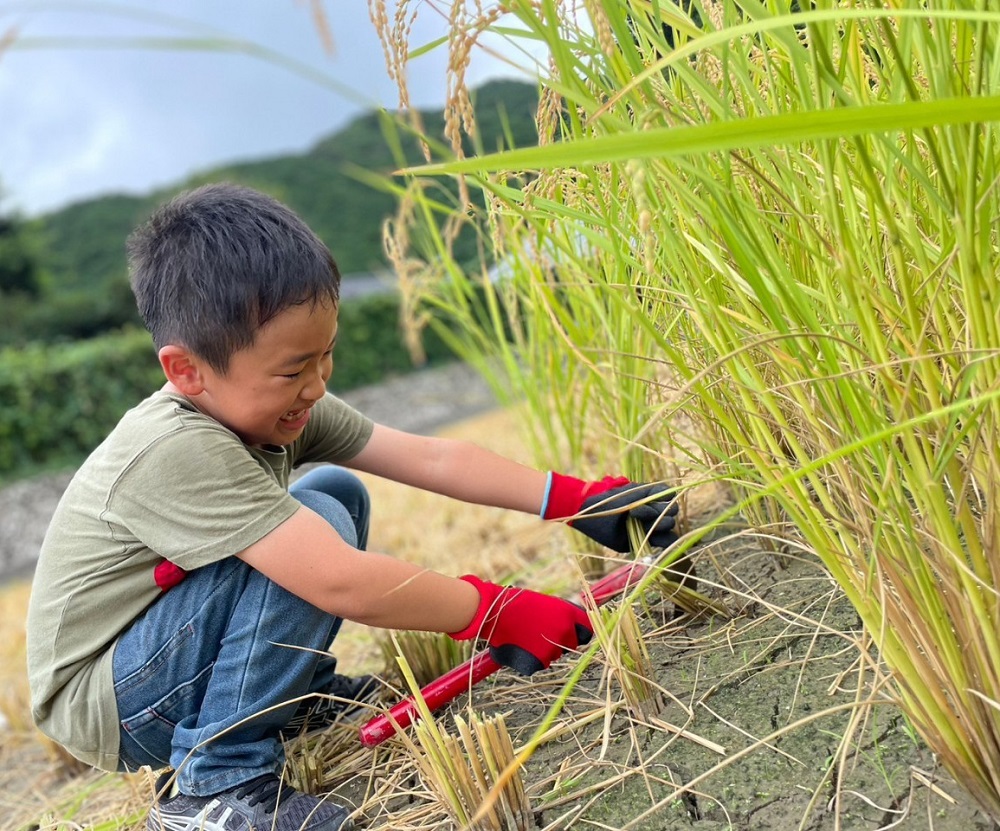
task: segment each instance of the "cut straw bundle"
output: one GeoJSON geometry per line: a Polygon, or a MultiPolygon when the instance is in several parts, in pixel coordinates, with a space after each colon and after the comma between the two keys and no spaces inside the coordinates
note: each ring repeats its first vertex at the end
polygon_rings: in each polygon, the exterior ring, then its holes
{"type": "Polygon", "coordinates": [[[525,831],[535,826],[510,737],[501,714],[486,720],[472,713],[467,721],[460,716],[454,718],[460,737],[449,734],[433,717],[405,657],[398,657],[398,664],[421,715],[414,725],[415,742],[401,729],[397,734],[416,764],[426,785],[459,828],[475,831],[525,831]]]}
{"type": "Polygon", "coordinates": [[[468,722],[459,715],[454,718],[459,737],[452,736],[432,721],[420,721],[414,727],[422,752],[417,755],[418,765],[425,781],[447,807],[458,825],[471,831],[528,831],[534,824],[521,777],[517,775],[502,777],[503,772],[515,757],[511,740],[501,715],[486,720],[473,715],[468,722]]]}

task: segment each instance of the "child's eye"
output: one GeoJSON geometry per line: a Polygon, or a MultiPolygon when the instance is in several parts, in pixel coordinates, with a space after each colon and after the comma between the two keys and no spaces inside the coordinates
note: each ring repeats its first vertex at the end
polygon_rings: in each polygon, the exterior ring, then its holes
{"type": "MultiPolygon", "coordinates": [[[[296,379],[300,377],[305,368],[294,373],[282,374],[279,376],[290,380],[296,379]]],[[[333,346],[322,354],[322,361],[332,361],[333,351],[333,346]]]]}

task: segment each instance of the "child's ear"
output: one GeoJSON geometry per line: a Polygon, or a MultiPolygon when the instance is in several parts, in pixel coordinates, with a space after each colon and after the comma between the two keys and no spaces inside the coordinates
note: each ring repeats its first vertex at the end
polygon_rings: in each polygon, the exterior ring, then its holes
{"type": "Polygon", "coordinates": [[[168,381],[182,393],[187,396],[196,396],[204,390],[204,382],[198,361],[188,350],[181,346],[170,344],[161,348],[158,353],[159,362],[168,381]]]}

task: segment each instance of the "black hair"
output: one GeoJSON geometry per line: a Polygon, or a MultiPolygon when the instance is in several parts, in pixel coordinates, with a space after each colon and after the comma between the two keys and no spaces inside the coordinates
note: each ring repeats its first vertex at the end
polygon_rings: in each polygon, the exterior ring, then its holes
{"type": "Polygon", "coordinates": [[[250,188],[220,182],[182,193],[163,206],[129,236],[127,243],[130,282],[140,314],[158,349],[170,343],[184,346],[224,375],[233,354],[252,345],[258,330],[283,310],[302,303],[339,303],[340,274],[328,248],[290,208],[273,198],[250,188]]]}

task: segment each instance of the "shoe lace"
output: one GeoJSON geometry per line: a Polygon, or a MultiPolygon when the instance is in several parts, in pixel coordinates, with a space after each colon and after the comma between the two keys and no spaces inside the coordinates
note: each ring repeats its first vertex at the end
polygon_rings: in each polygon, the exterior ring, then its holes
{"type": "Polygon", "coordinates": [[[283,785],[281,779],[272,775],[264,775],[246,783],[235,792],[238,799],[248,798],[248,804],[252,807],[261,803],[268,814],[274,814],[277,806],[279,793],[283,791],[285,800],[294,794],[294,790],[288,785],[283,785]]]}
{"type": "Polygon", "coordinates": [[[334,721],[343,714],[347,714],[359,709],[367,703],[374,702],[378,695],[380,687],[378,680],[374,676],[368,675],[353,677],[335,674],[330,683],[323,691],[323,695],[296,713],[288,722],[287,729],[296,731],[308,726],[311,722],[334,721]]]}
{"type": "Polygon", "coordinates": [[[335,674],[326,692],[332,695],[358,701],[357,696],[362,696],[369,692],[369,686],[373,689],[377,686],[373,677],[369,675],[354,677],[335,674]]]}

